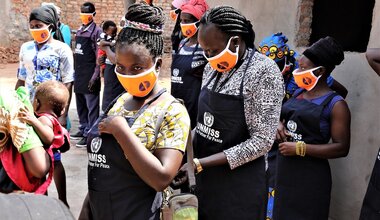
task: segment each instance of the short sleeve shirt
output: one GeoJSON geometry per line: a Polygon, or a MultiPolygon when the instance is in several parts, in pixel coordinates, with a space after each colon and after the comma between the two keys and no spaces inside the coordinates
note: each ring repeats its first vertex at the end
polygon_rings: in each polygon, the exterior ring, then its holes
{"type": "MultiPolygon", "coordinates": [[[[29,95],[24,87],[18,87],[17,91],[11,90],[10,91],[6,90],[0,90],[0,108],[6,112],[9,113],[14,111],[18,112],[20,105],[25,105],[32,112],[32,106],[29,100],[29,95]]],[[[27,128],[28,128],[27,132],[27,136],[20,149],[19,150],[20,153],[23,153],[36,147],[43,146],[41,141],[36,133],[32,127],[26,124],[27,128]]],[[[10,121],[6,120],[0,120],[0,133],[2,128],[10,121]]],[[[4,119],[2,117],[0,114],[0,119],[4,119]]]]}
{"type": "Polygon", "coordinates": [[[50,80],[56,80],[65,83],[74,82],[74,64],[72,51],[68,45],[62,42],[54,40],[50,43],[46,43],[40,50],[34,41],[25,42],[21,47],[19,57],[18,79],[25,81],[25,85],[30,94],[30,100],[34,98],[35,88],[41,83],[50,80]]]}
{"type": "MultiPolygon", "coordinates": [[[[190,125],[190,120],[186,108],[181,103],[173,102],[167,109],[163,109],[166,104],[166,100],[153,106],[149,107],[139,116],[131,127],[132,130],[146,148],[152,153],[157,149],[161,149],[165,148],[176,149],[184,153],[185,151],[190,125]],[[155,131],[157,118],[164,111],[166,111],[163,122],[160,126],[159,133],[155,143],[155,131]]],[[[137,112],[133,111],[129,111],[124,108],[126,100],[129,95],[126,93],[120,97],[108,113],[108,115],[118,115],[126,117],[135,115],[137,112]]]]}

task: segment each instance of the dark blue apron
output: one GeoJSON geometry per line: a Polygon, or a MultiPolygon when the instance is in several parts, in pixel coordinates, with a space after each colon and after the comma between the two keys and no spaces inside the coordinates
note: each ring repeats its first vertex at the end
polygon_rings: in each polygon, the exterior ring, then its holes
{"type": "Polygon", "coordinates": [[[74,67],[75,71],[74,90],[75,93],[85,94],[94,93],[99,93],[100,89],[100,77],[98,84],[97,82],[93,92],[88,91],[88,85],[91,78],[94,72],[96,65],[96,53],[92,47],[93,43],[91,37],[96,28],[96,24],[93,24],[93,28],[89,37],[77,36],[75,38],[75,44],[76,48],[74,54],[74,67]]]}
{"type": "MultiPolygon", "coordinates": [[[[307,220],[327,220],[329,213],[331,186],[332,183],[330,167],[327,159],[321,159],[307,156],[303,157],[297,156],[284,156],[278,152],[277,157],[277,173],[276,178],[273,219],[278,220],[294,220],[298,219],[307,220]]],[[[337,94],[334,92],[327,96],[321,105],[318,105],[306,100],[296,98],[302,91],[293,96],[290,100],[283,105],[281,115],[281,120],[285,119],[285,125],[293,135],[290,141],[303,141],[308,144],[328,144],[330,137],[323,137],[320,131],[320,118],[323,110],[337,94]]]]}
{"type": "Polygon", "coordinates": [[[379,220],[380,218],[380,148],[379,151],[377,155],[375,163],[370,180],[368,186],[367,190],[363,203],[360,216],[360,220],[379,220]]]}
{"type": "MultiPolygon", "coordinates": [[[[265,218],[265,212],[267,197],[267,189],[265,171],[265,161],[264,157],[260,157],[233,170],[231,170],[228,164],[207,168],[196,176],[197,184],[196,192],[199,202],[199,220],[259,220],[265,218]]],[[[216,92],[215,89],[219,76],[217,79],[212,90],[207,89],[207,85],[211,82],[213,78],[205,85],[201,91],[199,100],[197,126],[194,144],[195,157],[201,158],[222,152],[227,149],[243,142],[250,138],[248,129],[245,118],[244,107],[243,86],[246,72],[251,60],[254,51],[252,51],[240,85],[240,94],[236,96],[223,94],[216,92]]],[[[219,73],[215,73],[214,77],[219,73]]]]}
{"type": "MultiPolygon", "coordinates": [[[[89,201],[92,215],[94,219],[102,219],[107,220],[112,219],[145,220],[158,220],[160,216],[160,208],[162,196],[161,193],[157,192],[143,181],[134,170],[132,166],[126,158],[122,149],[115,138],[109,134],[103,134],[99,135],[98,125],[101,120],[106,117],[109,110],[117,99],[111,104],[104,115],[99,118],[89,132],[87,149],[89,162],[88,171],[89,201]]],[[[162,94],[167,90],[163,89],[147,103],[132,117],[126,117],[129,126],[132,126],[134,122],[148,107],[152,103],[162,94]]]]}
{"type": "Polygon", "coordinates": [[[186,41],[183,45],[176,53],[172,55],[171,78],[171,94],[176,98],[182,99],[189,114],[191,122],[191,126],[192,130],[196,125],[196,123],[198,108],[198,100],[200,92],[202,78],[198,77],[193,74],[194,69],[191,66],[195,52],[198,50],[198,43],[195,47],[191,55],[180,55],[179,52],[186,43],[186,41]]]}
{"type": "Polygon", "coordinates": [[[104,72],[104,86],[103,95],[102,106],[102,110],[105,111],[108,105],[118,96],[125,91],[124,87],[121,85],[114,71],[115,69],[115,65],[107,64],[106,65],[104,72]]]}

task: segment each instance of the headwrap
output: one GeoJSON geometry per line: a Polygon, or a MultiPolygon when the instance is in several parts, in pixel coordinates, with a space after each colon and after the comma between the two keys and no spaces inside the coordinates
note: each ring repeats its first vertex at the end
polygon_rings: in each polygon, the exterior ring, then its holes
{"type": "Polygon", "coordinates": [[[53,3],[47,2],[43,2],[42,1],[41,6],[53,6],[57,13],[57,14],[59,18],[61,14],[61,10],[60,7],[59,7],[53,3]]]}
{"type": "Polygon", "coordinates": [[[342,48],[338,42],[333,38],[329,36],[322,38],[313,44],[307,49],[303,52],[303,55],[307,57],[308,59],[312,61],[315,66],[322,66],[333,69],[335,66],[340,64],[344,59],[344,53],[342,48]]]}
{"type": "Polygon", "coordinates": [[[38,8],[33,9],[31,13],[29,18],[29,22],[33,20],[37,20],[42,22],[53,27],[52,32],[55,32],[55,39],[60,40],[58,41],[64,42],[63,36],[59,28],[59,18],[57,12],[54,7],[50,5],[45,5],[47,6],[42,6],[38,8]]]}
{"type": "Polygon", "coordinates": [[[205,0],[190,0],[186,3],[182,4],[181,8],[180,6],[181,12],[182,13],[187,13],[192,15],[199,20],[208,9],[209,7],[205,0]]]}
{"type": "Polygon", "coordinates": [[[276,62],[278,62],[286,57],[290,58],[291,57],[295,57],[297,56],[296,52],[290,49],[287,43],[288,42],[288,38],[280,32],[279,33],[273,34],[272,35],[265,38],[260,42],[259,47],[259,51],[263,54],[272,59],[276,62]]]}
{"type": "Polygon", "coordinates": [[[181,8],[181,6],[189,1],[190,0],[173,0],[172,4],[175,8],[179,9],[177,8],[181,8]]]}

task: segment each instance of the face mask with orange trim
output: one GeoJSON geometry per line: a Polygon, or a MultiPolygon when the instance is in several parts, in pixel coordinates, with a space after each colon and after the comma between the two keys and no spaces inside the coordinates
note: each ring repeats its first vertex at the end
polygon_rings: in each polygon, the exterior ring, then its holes
{"type": "Polygon", "coordinates": [[[186,38],[190,38],[194,36],[196,33],[198,29],[197,25],[199,21],[197,21],[197,22],[185,24],[180,23],[182,33],[186,38]]]}
{"type": "Polygon", "coordinates": [[[93,21],[93,19],[94,13],[80,13],[80,17],[83,25],[86,25],[93,21]]]}
{"type": "Polygon", "coordinates": [[[144,97],[148,95],[153,89],[157,81],[158,75],[156,71],[156,66],[157,60],[154,65],[151,68],[144,72],[136,75],[126,75],[122,74],[117,71],[117,67],[115,67],[115,72],[119,81],[127,92],[133,96],[138,97],[144,97]]]}
{"type": "Polygon", "coordinates": [[[171,10],[169,13],[169,15],[172,21],[176,21],[178,17],[179,11],[179,9],[173,9],[175,10],[171,10]]]}
{"type": "Polygon", "coordinates": [[[322,67],[321,66],[308,70],[300,72],[298,72],[299,69],[294,70],[293,73],[294,79],[298,87],[305,89],[308,91],[312,90],[315,87],[319,80],[322,75],[318,76],[319,77],[315,76],[313,72],[318,69],[322,67]]]}
{"type": "Polygon", "coordinates": [[[225,49],[217,55],[213,57],[209,58],[208,58],[203,51],[204,55],[210,64],[212,68],[218,71],[219,72],[226,72],[232,69],[237,64],[238,60],[239,46],[236,46],[236,52],[232,52],[229,48],[231,40],[231,39],[235,37],[231,37],[229,40],[227,45],[225,49]]]}
{"type": "Polygon", "coordinates": [[[30,29],[30,32],[34,40],[35,41],[39,44],[44,43],[49,39],[51,35],[51,31],[49,30],[49,26],[47,26],[47,27],[39,29],[30,29]]]}

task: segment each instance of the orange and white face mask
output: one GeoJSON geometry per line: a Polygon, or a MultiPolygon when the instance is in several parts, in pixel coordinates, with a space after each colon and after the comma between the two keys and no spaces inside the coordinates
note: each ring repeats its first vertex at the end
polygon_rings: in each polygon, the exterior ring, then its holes
{"type": "Polygon", "coordinates": [[[213,57],[209,58],[208,58],[203,51],[204,55],[210,64],[212,68],[218,71],[219,72],[226,72],[234,68],[238,61],[239,46],[236,46],[236,50],[237,51],[233,52],[229,49],[231,40],[231,39],[235,37],[231,37],[229,40],[227,45],[225,49],[217,55],[213,57]]]}
{"type": "Polygon", "coordinates": [[[49,39],[51,35],[51,31],[49,30],[49,26],[47,26],[47,27],[39,29],[30,29],[30,32],[34,40],[35,41],[39,44],[44,43],[49,39]]]}
{"type": "Polygon", "coordinates": [[[94,13],[80,13],[80,17],[83,25],[86,25],[93,21],[93,19],[94,13]]]}
{"type": "Polygon", "coordinates": [[[156,71],[156,66],[157,60],[154,65],[151,68],[144,72],[136,75],[125,75],[118,72],[117,71],[117,67],[115,67],[115,72],[119,81],[126,91],[133,96],[140,97],[144,97],[148,95],[153,89],[157,81],[158,75],[156,71]]]}
{"type": "Polygon", "coordinates": [[[169,15],[172,21],[176,21],[178,17],[179,11],[179,9],[173,9],[175,10],[171,10],[169,13],[169,15]]]}
{"type": "Polygon", "coordinates": [[[198,20],[197,22],[191,23],[186,24],[180,23],[182,33],[186,38],[190,38],[194,36],[196,33],[198,29],[197,25],[199,22],[198,20]]]}
{"type": "Polygon", "coordinates": [[[318,69],[322,67],[321,66],[308,70],[300,72],[298,72],[299,69],[294,70],[293,73],[294,79],[298,87],[305,89],[308,91],[312,90],[315,87],[319,80],[322,75],[318,76],[318,77],[314,75],[313,71],[317,70],[318,69]]]}

